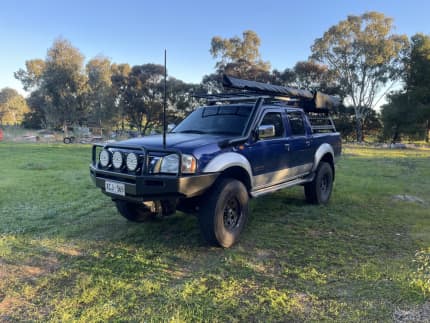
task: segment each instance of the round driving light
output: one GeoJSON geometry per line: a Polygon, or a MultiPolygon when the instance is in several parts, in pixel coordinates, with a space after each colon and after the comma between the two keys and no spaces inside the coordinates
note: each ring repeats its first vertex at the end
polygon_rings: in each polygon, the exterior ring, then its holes
{"type": "Polygon", "coordinates": [[[113,166],[118,169],[122,167],[123,163],[123,158],[121,153],[117,151],[113,153],[112,160],[113,166]]]}
{"type": "Polygon", "coordinates": [[[110,153],[106,150],[102,150],[99,155],[100,166],[101,165],[103,167],[107,167],[109,165],[110,159],[110,153]]]}
{"type": "Polygon", "coordinates": [[[135,171],[137,168],[138,162],[138,158],[136,154],[134,153],[129,153],[127,156],[126,160],[126,164],[129,171],[135,171]]]}

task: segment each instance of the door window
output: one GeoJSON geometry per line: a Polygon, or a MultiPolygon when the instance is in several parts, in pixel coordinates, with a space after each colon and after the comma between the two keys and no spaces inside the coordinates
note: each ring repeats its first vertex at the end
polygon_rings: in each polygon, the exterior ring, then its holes
{"type": "Polygon", "coordinates": [[[284,136],[284,129],[282,117],[280,113],[273,112],[269,112],[264,116],[262,121],[260,125],[274,125],[275,131],[275,135],[272,137],[268,138],[268,139],[280,137],[284,136]]]}
{"type": "Polygon", "coordinates": [[[291,131],[292,136],[302,136],[306,134],[306,132],[303,119],[302,114],[298,112],[290,112],[289,114],[288,112],[288,117],[290,125],[291,131]]]}

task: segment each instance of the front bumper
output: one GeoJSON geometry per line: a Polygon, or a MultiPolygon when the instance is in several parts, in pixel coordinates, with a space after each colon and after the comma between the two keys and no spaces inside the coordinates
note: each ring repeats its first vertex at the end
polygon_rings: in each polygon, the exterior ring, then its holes
{"type": "Polygon", "coordinates": [[[134,175],[103,170],[98,168],[90,164],[90,174],[93,181],[97,187],[101,188],[103,193],[115,199],[121,199],[136,202],[160,200],[175,198],[189,198],[201,195],[213,184],[220,173],[213,173],[196,175],[182,176],[154,175],[134,175]],[[125,185],[125,196],[118,195],[109,193],[105,191],[105,181],[110,181],[119,182],[125,185]]]}

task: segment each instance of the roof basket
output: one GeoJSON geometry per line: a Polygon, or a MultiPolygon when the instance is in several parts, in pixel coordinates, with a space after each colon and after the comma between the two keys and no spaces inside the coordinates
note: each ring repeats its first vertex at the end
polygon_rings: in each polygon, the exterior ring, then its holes
{"type": "Polygon", "coordinates": [[[231,89],[240,90],[240,92],[200,95],[196,95],[196,97],[207,99],[208,103],[213,103],[225,101],[235,102],[240,101],[254,101],[258,98],[263,98],[285,103],[291,103],[301,108],[306,112],[326,113],[339,105],[341,101],[338,97],[332,96],[319,92],[312,92],[308,90],[294,88],[247,80],[232,77],[223,74],[223,86],[227,89],[231,89]]]}

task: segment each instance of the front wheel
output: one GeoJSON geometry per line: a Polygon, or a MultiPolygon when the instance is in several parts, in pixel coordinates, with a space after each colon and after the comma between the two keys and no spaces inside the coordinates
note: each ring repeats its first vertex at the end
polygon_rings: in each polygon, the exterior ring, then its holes
{"type": "Polygon", "coordinates": [[[201,201],[199,219],[200,228],[204,237],[208,243],[228,248],[238,241],[240,235],[245,225],[248,215],[248,193],[243,183],[234,179],[226,178],[216,182],[212,188],[201,201]]]}
{"type": "Polygon", "coordinates": [[[326,162],[321,162],[318,168],[314,179],[312,182],[305,184],[304,189],[306,200],[308,203],[315,204],[326,204],[329,200],[332,192],[333,184],[333,170],[330,164],[326,162]]]}
{"type": "Polygon", "coordinates": [[[134,222],[144,222],[149,221],[154,219],[157,214],[149,209],[146,205],[142,204],[137,204],[118,200],[114,202],[119,213],[128,220],[134,222]]]}

